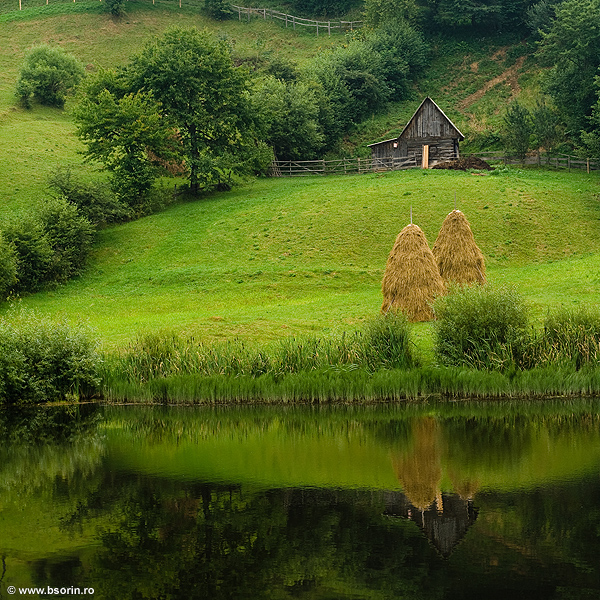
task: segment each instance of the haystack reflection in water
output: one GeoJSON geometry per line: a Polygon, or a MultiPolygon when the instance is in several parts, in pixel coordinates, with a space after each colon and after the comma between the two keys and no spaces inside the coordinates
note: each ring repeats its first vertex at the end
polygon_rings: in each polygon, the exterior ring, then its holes
{"type": "Polygon", "coordinates": [[[94,587],[96,599],[185,598],[237,599],[278,598],[460,599],[469,598],[588,599],[600,596],[600,511],[600,422],[597,402],[582,401],[569,404],[464,405],[427,407],[198,409],[73,406],[1,416],[0,550],[5,568],[0,584],[2,595],[8,586],[94,587]]]}

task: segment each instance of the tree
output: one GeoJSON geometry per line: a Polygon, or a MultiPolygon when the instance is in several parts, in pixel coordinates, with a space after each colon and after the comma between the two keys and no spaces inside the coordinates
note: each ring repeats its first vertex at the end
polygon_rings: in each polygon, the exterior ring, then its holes
{"type": "Polygon", "coordinates": [[[589,131],[584,131],[581,136],[584,148],[588,156],[600,157],[600,77],[596,77],[596,86],[598,90],[598,100],[593,107],[592,114],[589,119],[589,131]]]}
{"type": "Polygon", "coordinates": [[[538,148],[544,148],[548,153],[552,153],[555,149],[560,139],[559,124],[558,116],[555,111],[550,108],[544,100],[538,100],[535,107],[531,113],[532,122],[534,135],[538,148]]]}
{"type": "Polygon", "coordinates": [[[225,20],[229,18],[233,15],[233,10],[229,1],[230,0],[205,0],[205,9],[210,17],[216,20],[225,20]]]}
{"type": "Polygon", "coordinates": [[[85,155],[90,159],[100,161],[111,174],[113,189],[118,198],[130,206],[139,208],[157,176],[160,160],[171,156],[176,143],[174,131],[169,122],[163,117],[161,105],[154,98],[152,92],[140,91],[133,93],[127,91],[126,81],[114,71],[103,71],[86,83],[81,99],[74,112],[78,136],[86,145],[85,155]]]}
{"type": "Polygon", "coordinates": [[[249,95],[247,73],[240,68],[234,67],[228,47],[224,41],[217,41],[207,33],[192,29],[173,28],[160,39],[146,46],[132,61],[126,72],[133,89],[139,93],[150,94],[161,104],[161,115],[176,127],[182,142],[183,153],[189,173],[190,190],[197,194],[201,185],[205,188],[215,187],[226,181],[232,172],[244,171],[255,154],[256,139],[249,95]]]}
{"type": "Polygon", "coordinates": [[[46,105],[62,107],[68,94],[79,84],[85,73],[83,66],[78,59],[60,48],[54,48],[47,45],[38,45],[31,49],[26,56],[17,82],[16,91],[19,98],[26,107],[30,107],[32,96],[41,103],[46,105]]]}
{"type": "Polygon", "coordinates": [[[397,21],[404,21],[413,24],[418,21],[420,9],[414,0],[365,0],[365,21],[368,26],[375,28],[397,21]]]}
{"type": "Polygon", "coordinates": [[[315,90],[306,82],[289,83],[270,77],[259,82],[252,98],[257,111],[263,115],[262,134],[266,142],[272,146],[278,159],[293,160],[314,158],[324,145],[324,136],[319,123],[319,110],[315,90]]]}
{"type": "Polygon", "coordinates": [[[594,83],[600,64],[600,0],[567,0],[556,7],[556,18],[553,25],[547,33],[541,32],[542,38],[539,51],[539,56],[543,64],[550,67],[544,85],[546,91],[559,111],[567,128],[567,133],[577,141],[582,131],[589,131],[592,108],[596,101],[596,89],[594,83]]]}
{"type": "Polygon", "coordinates": [[[516,101],[510,104],[504,117],[504,128],[503,136],[505,149],[510,154],[516,156],[519,160],[523,161],[529,149],[530,145],[531,136],[533,132],[533,124],[529,110],[516,101]]]}
{"type": "Polygon", "coordinates": [[[17,282],[16,271],[16,256],[14,248],[11,244],[7,242],[0,231],[0,301],[6,300],[6,295],[9,291],[17,282]]]}

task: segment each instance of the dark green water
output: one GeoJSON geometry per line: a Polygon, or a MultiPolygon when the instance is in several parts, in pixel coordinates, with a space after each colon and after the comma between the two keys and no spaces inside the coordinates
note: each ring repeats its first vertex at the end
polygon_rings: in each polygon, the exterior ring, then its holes
{"type": "Polygon", "coordinates": [[[158,408],[81,406],[37,409],[26,413],[0,413],[0,598],[191,599],[493,599],[544,599],[583,600],[600,598],[600,403],[582,400],[574,402],[461,404],[428,406],[345,408],[158,408]],[[24,588],[45,588],[44,593],[19,591],[24,588]]]}

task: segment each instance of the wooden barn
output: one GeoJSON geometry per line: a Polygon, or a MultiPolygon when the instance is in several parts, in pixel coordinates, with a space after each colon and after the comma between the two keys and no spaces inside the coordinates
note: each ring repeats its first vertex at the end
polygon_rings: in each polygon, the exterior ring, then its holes
{"type": "Polygon", "coordinates": [[[427,96],[423,101],[404,128],[399,137],[368,145],[371,150],[374,168],[399,168],[418,165],[427,168],[438,162],[459,158],[459,142],[464,140],[464,136],[433,100],[427,96]]]}

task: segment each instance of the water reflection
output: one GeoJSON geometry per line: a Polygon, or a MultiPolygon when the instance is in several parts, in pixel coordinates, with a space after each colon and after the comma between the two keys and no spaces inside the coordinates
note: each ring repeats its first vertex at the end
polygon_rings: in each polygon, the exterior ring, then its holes
{"type": "Polygon", "coordinates": [[[597,598],[600,594],[600,477],[600,422],[596,403],[584,401],[570,405],[424,407],[345,409],[211,409],[66,407],[23,415],[0,413],[0,556],[4,559],[0,593],[5,598],[6,586],[95,587],[95,598],[119,599],[160,598],[270,599],[397,598],[597,598]]]}

